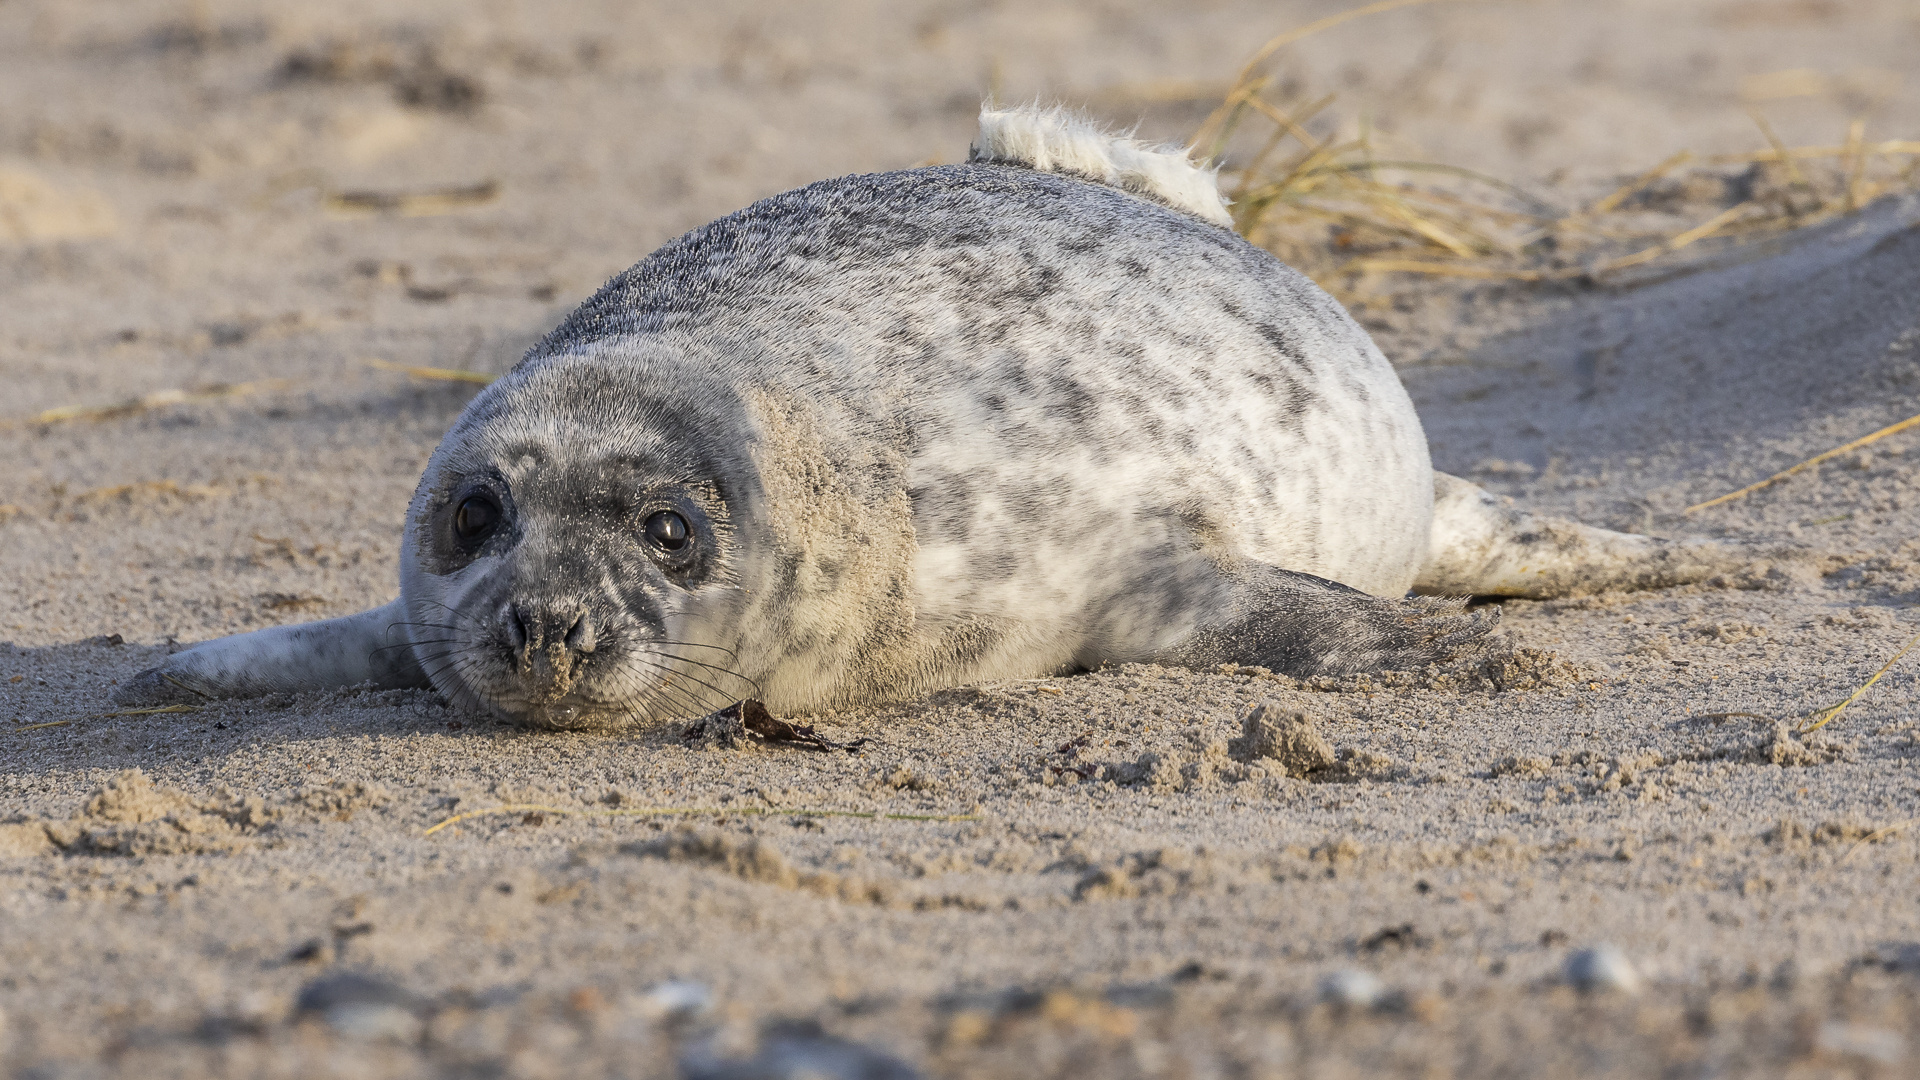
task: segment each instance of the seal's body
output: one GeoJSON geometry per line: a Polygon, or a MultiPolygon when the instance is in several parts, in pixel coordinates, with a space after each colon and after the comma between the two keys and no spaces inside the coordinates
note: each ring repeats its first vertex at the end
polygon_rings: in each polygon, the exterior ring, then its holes
{"type": "Polygon", "coordinates": [[[1406,592],[1526,594],[1699,578],[1716,559],[1706,550],[1531,519],[1432,469],[1418,417],[1392,368],[1364,332],[1314,284],[1224,228],[1218,200],[1195,202],[1195,169],[1039,112],[987,113],[975,163],[831,180],[774,197],[680,238],[613,280],[472,403],[434,454],[409,511],[399,602],[356,617],[223,639],[176,655],[134,690],[230,694],[350,684],[433,685],[452,699],[547,727],[698,714],[747,696],[789,713],[898,698],[940,687],[1133,661],[1261,664],[1301,674],[1424,665],[1482,631],[1486,620],[1406,592]]]}

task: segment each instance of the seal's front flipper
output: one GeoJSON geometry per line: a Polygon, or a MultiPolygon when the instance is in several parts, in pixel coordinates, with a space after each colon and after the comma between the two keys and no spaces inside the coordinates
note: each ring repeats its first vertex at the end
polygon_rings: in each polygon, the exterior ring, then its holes
{"type": "Polygon", "coordinates": [[[1418,670],[1451,657],[1489,631],[1498,620],[1497,608],[1467,613],[1462,601],[1427,598],[1396,599],[1374,596],[1323,578],[1242,560],[1222,570],[1221,600],[1182,641],[1152,658],[1154,662],[1201,668],[1227,663],[1261,666],[1293,676],[1338,675],[1384,670],[1418,670]]]}
{"type": "Polygon", "coordinates": [[[331,689],[366,684],[381,689],[428,687],[428,679],[416,661],[405,624],[407,616],[399,600],[387,605],[351,616],[236,635],[205,642],[175,654],[158,667],[142,672],[117,690],[113,700],[120,706],[140,706],[331,689]]]}
{"type": "Polygon", "coordinates": [[[1560,519],[1534,516],[1466,481],[1436,471],[1434,516],[1428,558],[1413,588],[1424,595],[1550,598],[1613,590],[1659,588],[1700,581],[1721,573],[1743,570],[1754,562],[1756,554],[1706,540],[1670,540],[1615,532],[1560,519]]]}

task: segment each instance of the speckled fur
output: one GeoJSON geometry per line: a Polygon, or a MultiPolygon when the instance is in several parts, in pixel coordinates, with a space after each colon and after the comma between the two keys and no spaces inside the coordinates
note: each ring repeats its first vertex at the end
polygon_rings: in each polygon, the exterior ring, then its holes
{"type": "Polygon", "coordinates": [[[788,713],[873,702],[969,682],[1034,676],[1111,662],[1260,663],[1302,674],[1417,665],[1444,655],[1486,627],[1449,604],[1401,599],[1420,577],[1473,590],[1431,547],[1435,480],[1414,408],[1384,356],[1336,303],[1297,272],[1201,217],[1083,179],[1001,164],[977,163],[829,180],[771,198],[679,238],[609,283],[472,403],[434,455],[410,508],[398,607],[284,633],[367,635],[375,625],[411,634],[418,671],[242,664],[250,634],[180,653],[156,675],[206,694],[333,684],[354,673],[386,686],[428,680],[453,700],[550,728],[697,714],[746,696],[788,713]],[[510,521],[476,556],[453,552],[446,537],[453,502],[479,484],[498,496],[510,521]],[[666,568],[642,544],[638,525],[654,507],[675,507],[695,523],[698,563],[666,568]],[[516,655],[504,629],[509,604],[529,613],[530,646],[516,655]],[[569,625],[591,625],[591,651],[570,651],[561,638],[569,625]]]}
{"type": "MultiPolygon", "coordinates": [[[[1172,655],[1237,593],[1222,567],[1253,563],[1335,580],[1383,598],[1403,595],[1425,556],[1433,484],[1422,432],[1396,376],[1362,331],[1318,288],[1228,231],[1088,182],[1004,166],[968,165],[830,181],[774,198],[687,236],[610,283],[534,351],[521,371],[585,363],[621,369],[635,386],[669,382],[719,390],[718,408],[741,410],[753,469],[734,482],[749,558],[742,576],[780,567],[752,605],[753,630],[703,625],[704,640],[734,649],[775,708],[847,704],[963,682],[1172,655]]],[[[570,397],[546,405],[558,415],[579,410],[570,397]]],[[[516,394],[517,418],[540,406],[516,394]]]]}

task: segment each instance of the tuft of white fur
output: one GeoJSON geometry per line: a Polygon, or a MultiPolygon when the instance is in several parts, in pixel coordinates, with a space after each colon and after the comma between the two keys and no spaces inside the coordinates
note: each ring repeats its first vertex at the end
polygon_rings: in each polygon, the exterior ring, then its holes
{"type": "Polygon", "coordinates": [[[1216,170],[1196,166],[1182,148],[1148,146],[1132,138],[1107,132],[1092,121],[1065,109],[1028,105],[1002,109],[983,104],[979,117],[979,131],[970,153],[970,160],[1019,165],[1039,171],[1074,174],[1154,199],[1230,229],[1233,224],[1218,188],[1216,170]]]}

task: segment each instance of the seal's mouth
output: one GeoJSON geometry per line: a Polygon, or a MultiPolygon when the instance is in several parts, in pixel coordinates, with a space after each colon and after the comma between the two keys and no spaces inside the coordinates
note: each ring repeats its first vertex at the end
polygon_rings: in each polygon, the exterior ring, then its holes
{"type": "Polygon", "coordinates": [[[559,731],[579,731],[601,729],[626,723],[633,719],[631,713],[616,704],[598,700],[587,694],[576,693],[559,696],[532,697],[519,692],[517,688],[507,688],[502,692],[473,694],[480,703],[500,718],[516,725],[532,729],[559,731]]]}
{"type": "Polygon", "coordinates": [[[491,664],[467,664],[457,675],[464,698],[508,722],[532,729],[558,731],[604,730],[678,719],[694,719],[753,695],[758,685],[743,677],[727,677],[694,665],[691,673],[647,655],[621,663],[594,664],[565,686],[559,686],[543,672],[526,672],[504,655],[491,664]]]}
{"type": "Polygon", "coordinates": [[[604,714],[598,710],[588,708],[581,703],[563,700],[528,705],[515,716],[515,720],[525,726],[553,730],[573,731],[598,726],[606,720],[604,714]]]}
{"type": "Polygon", "coordinates": [[[704,716],[738,700],[760,697],[758,682],[738,670],[733,650],[664,634],[661,628],[603,616],[596,618],[585,603],[537,605],[520,599],[502,602],[490,619],[445,624],[447,639],[416,642],[416,657],[440,691],[465,707],[529,729],[555,731],[614,730],[704,716]]]}

